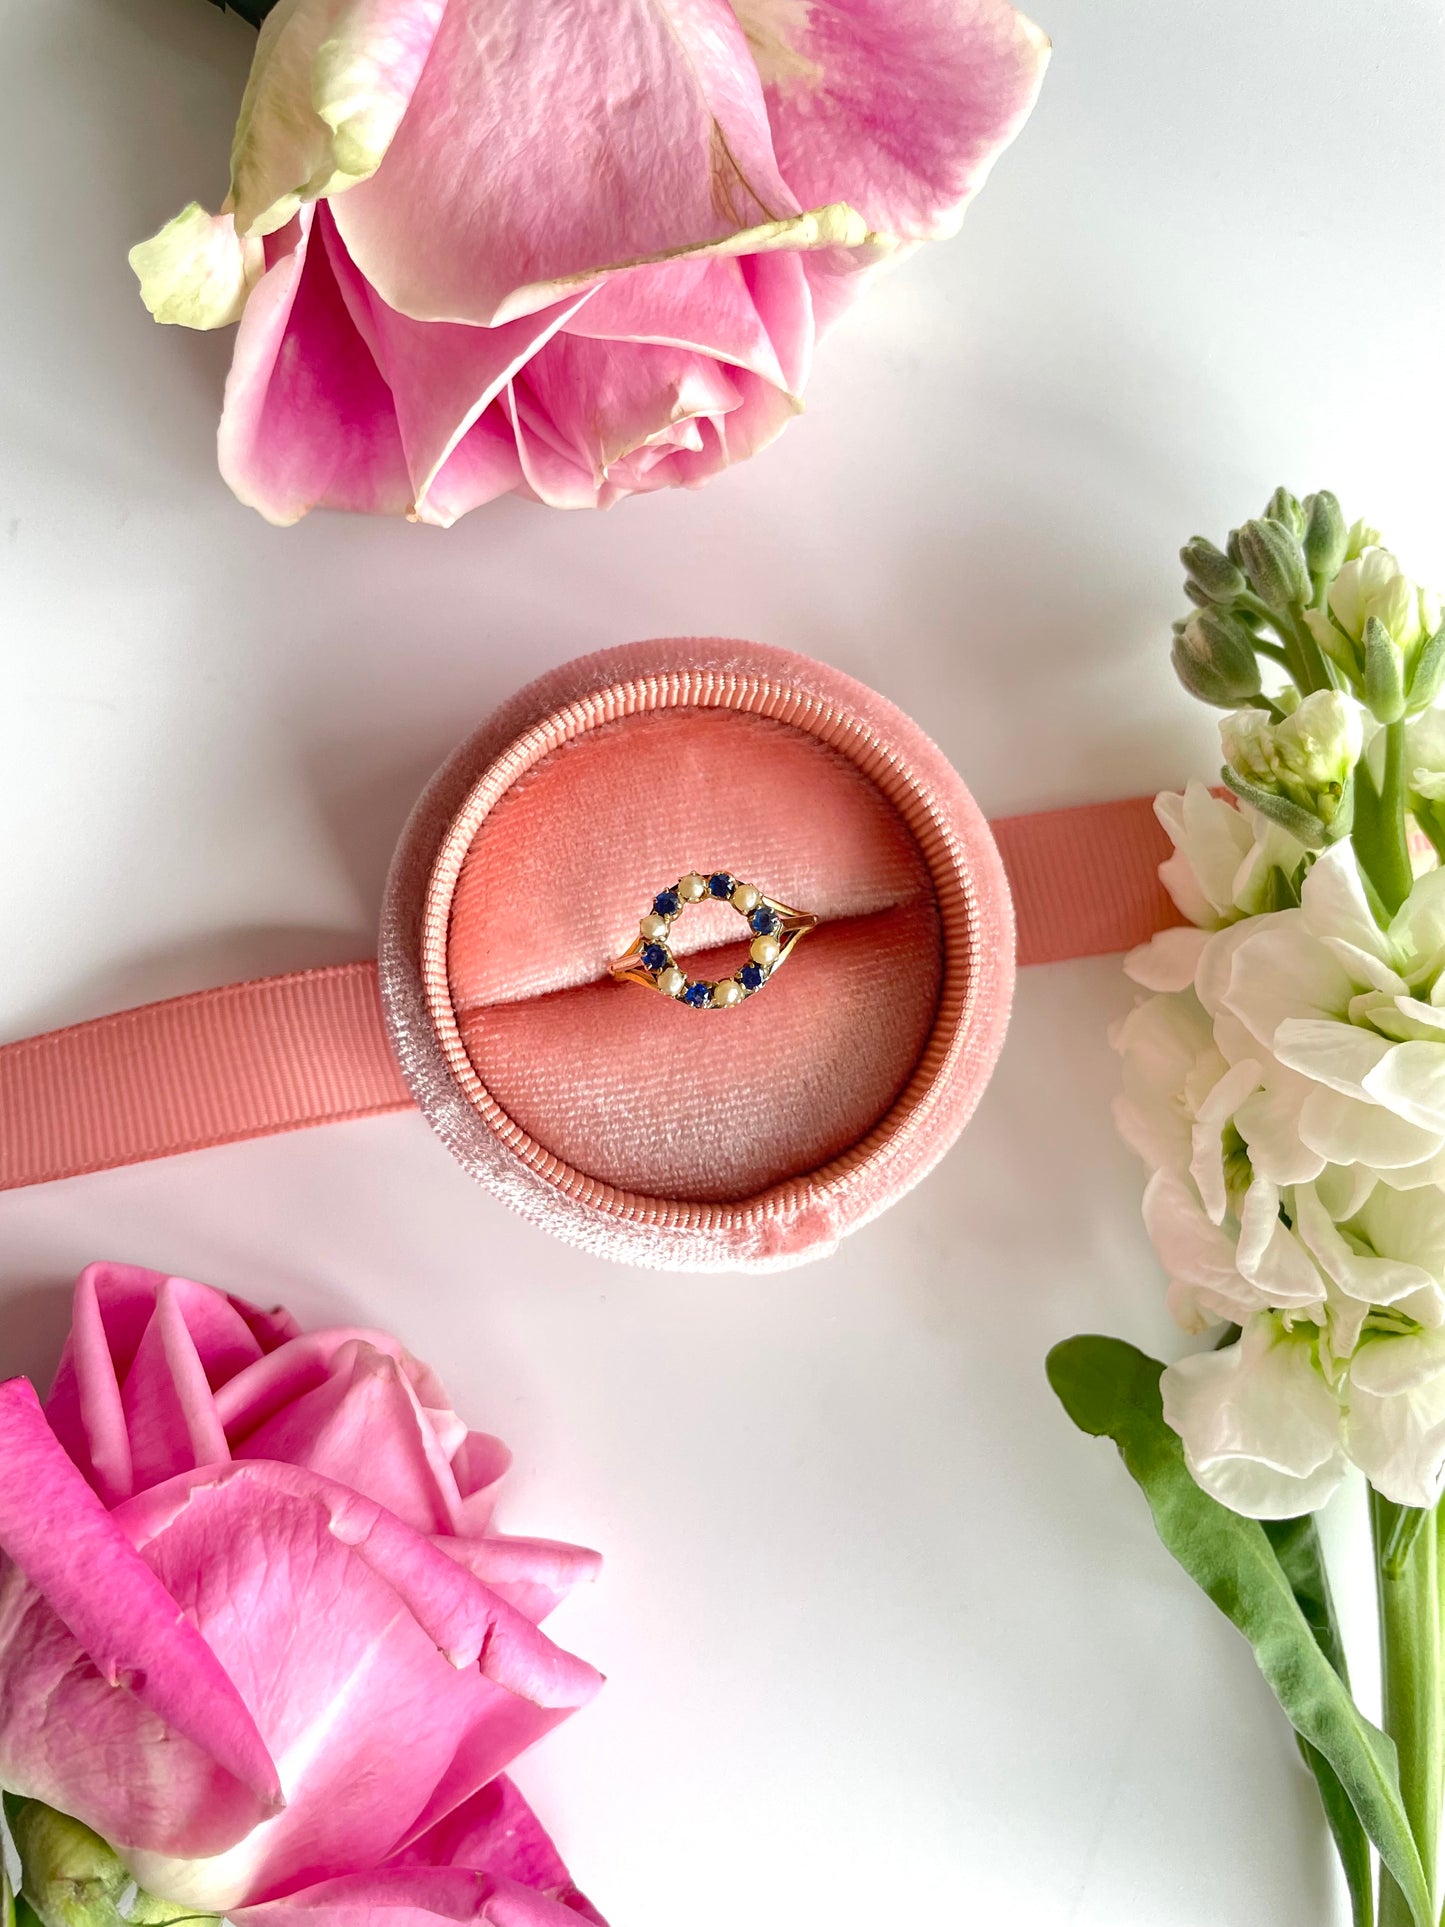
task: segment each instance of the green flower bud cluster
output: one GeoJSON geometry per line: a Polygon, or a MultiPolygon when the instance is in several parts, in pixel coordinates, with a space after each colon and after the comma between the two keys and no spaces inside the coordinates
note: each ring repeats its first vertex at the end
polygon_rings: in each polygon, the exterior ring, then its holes
{"type": "MultiPolygon", "coordinates": [[[[1403,734],[1406,723],[1445,698],[1445,622],[1439,596],[1408,579],[1371,525],[1347,523],[1337,497],[1325,490],[1299,498],[1283,486],[1272,493],[1261,514],[1232,529],[1223,547],[1197,535],[1180,550],[1191,612],[1174,623],[1172,662],[1181,683],[1195,698],[1231,713],[1222,724],[1226,761],[1222,779],[1237,794],[1313,850],[1349,834],[1376,902],[1384,913],[1399,907],[1412,882],[1406,814],[1410,806],[1403,734]],[[1366,756],[1365,737],[1380,726],[1366,756]]],[[[1445,805],[1438,846],[1445,849],[1445,805]]]]}
{"type": "Polygon", "coordinates": [[[183,1921],[213,1927],[219,1916],[197,1914],[192,1908],[164,1901],[142,1890],[106,1841],[80,1822],[40,1802],[6,1793],[2,1801],[5,1821],[21,1865],[20,1892],[11,1895],[0,1874],[0,1927],[178,1927],[183,1921]]]}
{"type": "Polygon", "coordinates": [[[1300,498],[1279,487],[1260,516],[1231,531],[1224,549],[1199,536],[1181,548],[1186,593],[1198,612],[1175,623],[1174,668],[1189,693],[1214,706],[1272,708],[1263,686],[1260,658],[1278,665],[1301,697],[1330,688],[1349,690],[1382,723],[1392,723],[1431,706],[1445,687],[1445,629],[1439,596],[1412,583],[1380,543],[1379,531],[1361,522],[1347,526],[1337,497],[1325,490],[1300,498]]]}

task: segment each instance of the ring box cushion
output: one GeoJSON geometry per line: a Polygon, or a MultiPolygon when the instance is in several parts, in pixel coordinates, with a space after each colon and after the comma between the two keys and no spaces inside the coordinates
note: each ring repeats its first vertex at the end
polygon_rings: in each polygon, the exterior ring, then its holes
{"type": "MultiPolygon", "coordinates": [[[[987,826],[941,753],[885,699],[820,663],[760,645],[687,640],[640,644],[568,665],[519,696],[451,760],[417,810],[394,867],[383,934],[383,985],[395,1042],[426,1110],[470,1169],[538,1222],[606,1255],[684,1269],[773,1266],[818,1256],[905,1191],[945,1150],[970,1112],[1000,1045],[1012,979],[1012,931],[1006,888],[987,826]],[[821,920],[762,990],[732,1010],[692,1010],[608,974],[657,892],[690,871],[717,868],[821,920]]],[[[672,948],[690,975],[725,976],[746,957],[746,926],[726,902],[689,907],[673,925],[672,948]]]]}

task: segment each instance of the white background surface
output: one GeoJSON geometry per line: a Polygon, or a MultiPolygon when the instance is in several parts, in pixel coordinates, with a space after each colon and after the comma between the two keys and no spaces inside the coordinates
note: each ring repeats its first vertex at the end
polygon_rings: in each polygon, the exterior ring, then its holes
{"type": "MultiPolygon", "coordinates": [[[[216,476],[211,443],[229,342],[153,328],[137,301],[124,250],[188,198],[219,199],[250,30],[195,0],[9,0],[0,9],[0,336],[0,1037],[243,975],[367,954],[388,853],[425,774],[502,695],[572,653],[653,633],[737,633],[819,654],[875,684],[925,722],[992,813],[1141,791],[1212,769],[1211,726],[1178,694],[1166,662],[1180,540],[1254,513],[1275,483],[1333,487],[1422,573],[1441,580],[1442,12],[1424,0],[1038,1],[1057,52],[1035,116],[952,244],[908,265],[823,352],[805,419],[756,463],[704,491],[572,518],[506,502],[445,533],[322,516],[280,533],[234,503],[216,476]]],[[[1342,1919],[1315,1796],[1243,1645],[1165,1559],[1112,1452],[1073,1434],[1043,1384],[1047,1345],[1081,1327],[1171,1346],[1129,1156],[1110,1137],[1107,1023],[1128,1001],[1114,962],[1026,972],[1003,1065],[968,1135],[929,1183],[824,1265],[764,1280],[641,1275],[574,1256],[470,1186],[415,1116],[354,1124],[9,1195],[0,1202],[0,1369],[49,1372],[73,1272],[100,1255],[181,1271],[318,1319],[387,1323],[443,1369],[461,1409],[518,1449],[503,1526],[595,1542],[609,1557],[599,1589],[565,1607],[555,1630],[611,1675],[602,1700],[543,1747],[520,1775],[613,1927],[1005,1921],[1019,1927],[1325,1927],[1342,1919]]]]}

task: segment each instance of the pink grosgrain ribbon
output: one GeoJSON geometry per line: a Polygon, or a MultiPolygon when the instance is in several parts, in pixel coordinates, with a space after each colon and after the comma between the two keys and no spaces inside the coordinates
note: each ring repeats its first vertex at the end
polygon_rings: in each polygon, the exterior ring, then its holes
{"type": "MultiPolygon", "coordinates": [[[[0,1191],[266,1135],[411,1108],[414,1101],[388,1043],[374,960],[224,986],[129,1010],[0,1047],[0,1191]]],[[[1047,963],[1124,951],[1182,920],[1157,877],[1169,847],[1148,797],[1005,818],[991,824],[1006,869],[1016,914],[1019,964],[1047,963]]]]}

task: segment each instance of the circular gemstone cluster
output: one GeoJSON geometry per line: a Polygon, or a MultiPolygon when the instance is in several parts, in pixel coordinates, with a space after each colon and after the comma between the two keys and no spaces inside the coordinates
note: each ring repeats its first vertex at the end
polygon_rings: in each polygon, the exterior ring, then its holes
{"type": "Polygon", "coordinates": [[[637,961],[663,993],[693,1008],[730,1008],[762,988],[781,952],[782,919],[756,886],[739,881],[725,870],[708,874],[688,873],[673,886],[659,891],[639,925],[642,942],[637,961]],[[753,934],[748,961],[732,976],[714,982],[690,980],[674,960],[669,941],[672,923],[688,905],[708,899],[728,902],[743,916],[753,934]]]}

